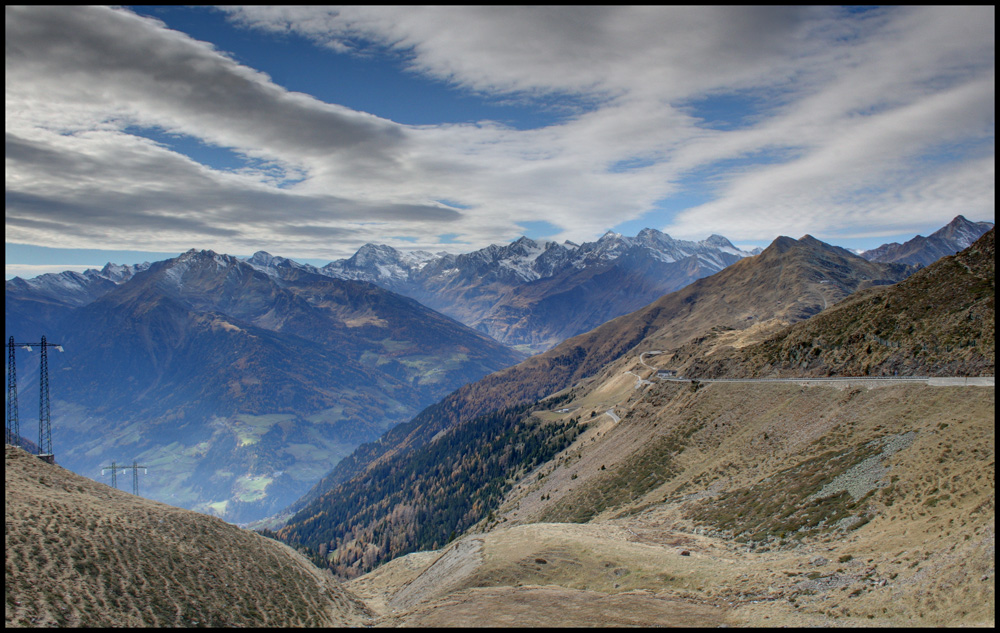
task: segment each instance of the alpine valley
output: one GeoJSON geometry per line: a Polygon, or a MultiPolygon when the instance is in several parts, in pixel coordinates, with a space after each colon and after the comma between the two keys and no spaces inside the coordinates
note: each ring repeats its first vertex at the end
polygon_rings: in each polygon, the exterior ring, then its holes
{"type": "Polygon", "coordinates": [[[967,248],[918,270],[873,262],[811,238],[779,238],[760,253],[517,365],[464,387],[343,461],[272,533],[332,570],[373,609],[381,626],[631,626],[748,626],[993,625],[995,617],[994,362],[995,232],[991,229],[967,248]]]}
{"type": "MultiPolygon", "coordinates": [[[[136,460],[150,470],[142,485],[144,496],[242,521],[260,518],[299,498],[335,461],[459,386],[521,360],[524,356],[410,299],[362,282],[339,280],[294,266],[272,276],[234,257],[194,249],[176,258],[125,270],[118,278],[110,274],[115,268],[7,281],[5,328],[16,341],[37,341],[41,335],[64,346],[65,354],[52,353],[50,377],[56,459],[71,470],[97,478],[106,465],[136,460]]],[[[37,393],[37,354],[19,352],[22,395],[37,393]]]]}
{"type": "MultiPolygon", "coordinates": [[[[8,528],[20,561],[46,538],[72,539],[63,573],[26,563],[8,601],[8,621],[101,624],[128,621],[137,624],[361,624],[385,626],[747,626],[994,625],[995,246],[993,225],[958,218],[929,238],[858,254],[813,238],[779,237],[759,253],[742,252],[720,236],[686,243],[647,228],[633,239],[613,234],[580,246],[522,240],[462,255],[407,253],[368,244],[351,257],[317,268],[260,252],[244,260],[203,250],[160,262],[7,282],[6,331],[21,341],[48,335],[66,354],[50,353],[56,466],[7,450],[8,494],[34,493],[44,504],[20,504],[8,528]],[[261,532],[299,551],[268,547],[183,510],[172,513],[170,531],[160,528],[166,507],[85,483],[59,466],[92,476],[114,459],[149,466],[142,495],[242,522],[254,519],[261,532]],[[257,614],[244,594],[226,589],[235,608],[189,600],[211,572],[231,582],[258,577],[253,558],[265,552],[280,571],[254,587],[289,587],[301,602],[270,594],[257,614]],[[124,565],[114,548],[157,551],[170,568],[151,577],[181,587],[147,615],[144,604],[164,592],[103,588],[124,565]],[[74,598],[74,585],[102,598],[99,611],[74,598]],[[221,571],[203,566],[220,548],[228,562],[221,571]],[[153,526],[146,534],[130,528],[140,519],[153,526]],[[42,582],[49,600],[30,596],[42,582]],[[55,515],[95,518],[57,521],[55,515]]],[[[38,354],[20,354],[29,397],[38,354]]]]}
{"type": "MultiPolygon", "coordinates": [[[[16,277],[6,283],[5,330],[18,341],[36,341],[42,336],[62,344],[66,354],[53,357],[51,385],[58,461],[71,469],[95,478],[114,461],[149,466],[142,490],[150,498],[244,522],[262,518],[298,499],[340,459],[458,387],[522,360],[526,351],[548,347],[750,255],[718,235],[699,242],[679,241],[647,228],[633,238],[609,233],[593,244],[540,244],[527,238],[461,255],[404,254],[384,245],[365,245],[352,257],[319,268],[259,251],[246,260],[196,249],[166,261],[42,275],[27,281],[16,277]]],[[[25,394],[37,392],[38,354],[22,354],[19,389],[25,394]]]]}

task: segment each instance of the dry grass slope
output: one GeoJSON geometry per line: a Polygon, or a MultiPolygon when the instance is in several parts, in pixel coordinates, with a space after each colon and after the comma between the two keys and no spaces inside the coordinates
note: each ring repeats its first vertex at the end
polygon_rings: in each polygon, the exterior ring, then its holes
{"type": "MultiPolygon", "coordinates": [[[[703,318],[693,320],[715,329],[690,341],[661,334],[649,309],[615,321],[569,344],[625,323],[630,350],[563,393],[567,397],[537,416],[551,422],[577,417],[581,434],[550,461],[525,474],[490,515],[449,547],[396,561],[348,583],[379,612],[378,625],[507,625],[516,613],[519,625],[960,626],[995,625],[995,387],[862,380],[824,383],[682,383],[657,381],[653,367],[689,369],[694,366],[740,375],[778,371],[793,373],[993,373],[993,232],[970,249],[936,263],[895,286],[862,291],[805,322],[784,328],[809,307],[798,302],[798,315],[774,310],[754,328],[703,318]],[[865,331],[887,342],[885,354],[869,346],[865,331]],[[639,350],[665,350],[645,363],[639,350]]],[[[789,259],[761,255],[751,273],[776,269],[781,302],[820,291],[787,274],[789,259]]],[[[810,241],[782,238],[771,248],[791,251],[810,241]]],[[[752,268],[741,261],[700,285],[752,268]]],[[[726,292],[759,292],[766,284],[752,283],[726,292]]],[[[651,307],[665,309],[683,290],[651,307]]],[[[816,248],[798,254],[817,256],[816,248]]]]}
{"type": "Polygon", "coordinates": [[[396,560],[347,584],[379,612],[379,625],[510,625],[510,615],[519,614],[518,626],[566,625],[909,626],[992,626],[995,619],[994,514],[994,389],[900,385],[871,388],[802,387],[794,384],[711,384],[694,391],[683,385],[661,383],[634,389],[634,376],[603,375],[563,415],[593,420],[572,446],[518,483],[494,518],[445,549],[396,560]],[[589,415],[613,404],[621,420],[589,415]]]}
{"type": "Polygon", "coordinates": [[[809,320],[789,326],[761,343],[707,357],[701,340],[677,352],[674,363],[688,376],[853,375],[877,375],[992,376],[995,370],[995,229],[991,229],[969,248],[957,254],[944,257],[893,286],[863,290],[809,320]]]}
{"type": "Polygon", "coordinates": [[[365,624],[370,614],[366,606],[332,578],[286,546],[205,515],[139,498],[41,461],[18,448],[5,447],[5,626],[257,626],[340,626],[365,624]]]}

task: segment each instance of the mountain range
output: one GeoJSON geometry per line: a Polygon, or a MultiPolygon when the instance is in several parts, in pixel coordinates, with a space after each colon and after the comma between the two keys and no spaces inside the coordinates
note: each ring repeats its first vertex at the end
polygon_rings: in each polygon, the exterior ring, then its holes
{"type": "Polygon", "coordinates": [[[9,333],[24,332],[23,340],[33,339],[47,332],[53,333],[57,325],[72,309],[89,304],[121,283],[128,280],[136,272],[148,269],[149,262],[132,266],[109,263],[102,269],[89,269],[81,273],[74,271],[44,274],[27,280],[16,277],[5,282],[5,331],[9,333]],[[21,329],[29,323],[34,325],[34,331],[29,334],[21,329]]]}
{"type": "MultiPolygon", "coordinates": [[[[95,474],[112,459],[142,459],[157,467],[147,490],[152,497],[239,520],[250,520],[278,510],[322,479],[294,510],[351,472],[370,449],[351,452],[456,388],[524,358],[483,335],[507,341],[523,351],[546,349],[583,331],[587,343],[570,346],[571,352],[530,359],[521,371],[531,379],[509,381],[510,400],[474,386],[472,400],[491,405],[529,402],[602,365],[651,327],[668,333],[666,345],[697,334],[702,326],[739,327],[779,318],[791,321],[809,316],[856,289],[897,280],[915,268],[862,269],[852,260],[847,277],[756,276],[723,287],[689,285],[693,281],[756,259],[766,262],[797,241],[782,237],[757,258],[717,234],[697,243],[678,240],[648,228],[633,238],[610,233],[589,244],[539,243],[526,238],[460,255],[399,252],[387,246],[365,245],[352,257],[318,268],[261,251],[246,260],[195,249],[168,261],[47,275],[6,283],[5,327],[21,341],[46,337],[64,344],[67,354],[53,357],[54,418],[70,422],[56,427],[57,452],[65,465],[95,474]],[[630,312],[630,337],[611,336],[596,326],[630,312]],[[407,294],[480,330],[478,334],[399,293],[407,294]],[[330,471],[330,466],[349,454],[343,468],[330,471]]],[[[959,216],[934,239],[964,239],[987,223],[969,223],[959,216]]],[[[22,393],[37,375],[37,355],[20,353],[22,393]]],[[[831,262],[850,254],[807,237],[799,241],[817,246],[831,262]]],[[[415,421],[397,431],[425,427],[415,421]]],[[[491,379],[501,385],[508,377],[501,373],[491,379]]]]}
{"type": "MultiPolygon", "coordinates": [[[[72,470],[95,475],[113,460],[141,460],[153,469],[144,490],[153,498],[239,520],[257,519],[292,502],[340,457],[459,386],[521,360],[523,356],[417,302],[363,282],[341,280],[295,268],[282,277],[271,276],[234,257],[196,250],[133,271],[116,283],[106,275],[65,275],[34,282],[8,281],[7,329],[21,341],[46,335],[50,341],[62,343],[65,353],[52,358],[50,378],[57,459],[72,470]],[[59,281],[72,282],[70,295],[52,291],[59,281]]],[[[24,386],[36,365],[26,363],[18,386],[24,386]]]]}
{"type": "MultiPolygon", "coordinates": [[[[217,521],[110,490],[7,448],[7,488],[18,501],[8,504],[8,624],[372,624],[384,626],[655,626],[891,626],[993,625],[995,606],[994,531],[994,234],[992,229],[961,251],[924,266],[874,262],[812,238],[778,238],[766,249],[529,359],[465,385],[346,457],[301,500],[276,532],[264,530],[350,582],[340,585],[293,553],[242,537],[217,521]],[[990,376],[966,380],[872,380],[896,374],[990,376]],[[787,381],[712,382],[718,377],[793,377],[787,381]],[[49,563],[50,546],[60,546],[62,566],[49,563]]],[[[325,396],[305,366],[327,362],[318,373],[366,371],[384,390],[393,380],[350,356],[366,344],[351,340],[333,362],[323,342],[297,335],[329,320],[376,334],[384,313],[371,306],[406,301],[366,283],[332,279],[261,253],[254,263],[192,250],[185,261],[154,264],[69,314],[87,326],[103,323],[85,309],[108,300],[127,316],[107,319],[103,329],[166,366],[212,332],[253,338],[256,356],[319,401],[325,396]],[[179,338],[177,349],[133,343],[179,338]],[[319,310],[302,312],[285,290],[319,310]]],[[[272,436],[294,431],[303,421],[237,414],[233,435],[241,446],[282,447],[272,436]]],[[[211,367],[198,377],[207,382],[246,341],[195,360],[211,367]]],[[[214,434],[196,446],[216,460],[231,460],[214,434]]],[[[193,416],[202,395],[190,394],[171,404],[193,416]]],[[[426,384],[426,375],[399,371],[396,381],[412,386],[426,384]]],[[[237,371],[221,379],[262,375],[239,357],[237,371]]],[[[149,375],[140,375],[151,396],[170,398],[149,375]]],[[[181,417],[172,424],[186,437],[198,431],[181,417]]],[[[202,466],[201,478],[224,477],[202,466]]]]}
{"type": "MultiPolygon", "coordinates": [[[[393,507],[374,500],[362,504],[357,498],[378,489],[377,480],[385,478],[384,468],[405,468],[408,459],[420,459],[434,439],[488,415],[505,412],[580,383],[636,348],[662,351],[682,346],[715,326],[744,330],[763,322],[792,322],[806,319],[859,290],[896,283],[914,271],[907,265],[870,262],[845,249],[829,245],[807,235],[799,240],[781,236],[757,256],[741,260],[709,277],[703,278],[636,311],[610,321],[589,332],[569,339],[551,350],[457,390],[413,419],[390,430],[376,443],[362,445],[288,510],[296,513],[279,533],[290,542],[317,546],[324,535],[342,535],[332,539],[342,544],[345,525],[354,525],[351,535],[391,532],[384,515],[393,507]],[[369,514],[373,504],[382,511],[369,514]]],[[[416,548],[418,544],[404,539],[396,550],[391,546],[361,567],[353,567],[355,560],[344,557],[341,571],[364,571],[368,565],[416,548]]],[[[459,522],[465,528],[483,517],[473,514],[459,522]]],[[[435,535],[439,544],[446,540],[448,533],[435,535]]],[[[503,414],[500,419],[512,419],[513,413],[503,414]]],[[[428,508],[436,506],[433,500],[425,501],[428,508]]]]}
{"type": "Polygon", "coordinates": [[[928,265],[945,256],[952,255],[967,248],[994,226],[992,222],[971,222],[962,215],[958,215],[950,223],[926,237],[919,235],[903,244],[892,242],[864,252],[860,255],[871,261],[904,263],[920,267],[928,265]]]}
{"type": "Polygon", "coordinates": [[[322,268],[323,273],[340,278],[365,280],[410,297],[487,334],[505,344],[530,353],[545,351],[566,338],[588,331],[610,319],[632,311],[695,280],[714,273],[755,252],[740,250],[717,234],[699,242],[677,240],[657,230],[645,228],[633,238],[609,231],[596,242],[576,243],[537,242],[524,236],[508,245],[495,245],[465,254],[402,253],[386,245],[365,245],[351,258],[331,262],[322,268]]]}
{"type": "Polygon", "coordinates": [[[965,340],[973,330],[992,331],[994,246],[992,230],[968,248],[908,276],[908,266],[878,264],[810,238],[779,238],[761,253],[505,371],[468,385],[344,461],[276,535],[349,581],[347,587],[370,604],[385,625],[584,625],[596,618],[608,625],[682,624],[763,626],[992,625],[994,617],[994,388],[988,382],[873,381],[867,375],[890,375],[899,367],[923,376],[966,369],[993,376],[992,342],[930,349],[888,336],[892,333],[965,340]],[[736,375],[771,375],[771,370],[848,374],[839,382],[712,382],[662,380],[658,372],[677,369],[704,378],[719,364],[736,375]],[[891,326],[912,323],[913,332],[891,326]]]}

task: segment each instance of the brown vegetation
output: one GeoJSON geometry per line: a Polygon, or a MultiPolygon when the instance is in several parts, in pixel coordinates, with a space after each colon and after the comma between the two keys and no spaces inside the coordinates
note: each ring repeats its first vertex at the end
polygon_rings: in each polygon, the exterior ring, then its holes
{"type": "Polygon", "coordinates": [[[711,377],[718,376],[823,375],[881,375],[990,376],[995,370],[995,229],[991,229],[965,251],[941,259],[896,285],[861,291],[809,320],[791,325],[758,344],[708,357],[697,343],[690,345],[676,353],[675,365],[684,367],[684,375],[711,377]]]}
{"type": "Polygon", "coordinates": [[[697,281],[634,312],[612,320],[587,333],[570,338],[553,349],[463,387],[422,412],[411,421],[391,429],[379,442],[362,445],[290,509],[294,512],[364,470],[377,467],[397,454],[405,453],[430,441],[441,430],[492,411],[535,401],[591,377],[641,344],[644,349],[674,349],[698,337],[712,327],[748,328],[758,322],[776,319],[792,322],[813,315],[859,289],[891,283],[906,277],[913,269],[903,265],[871,263],[840,248],[827,245],[807,235],[800,240],[781,236],[758,256],[742,259],[716,274],[697,281]]]}
{"type": "Polygon", "coordinates": [[[146,626],[338,626],[362,624],[369,615],[366,607],[326,572],[322,572],[286,546],[208,516],[136,497],[51,465],[8,445],[5,452],[5,617],[7,626],[141,627],[146,626]]]}
{"type": "Polygon", "coordinates": [[[992,625],[994,618],[994,441],[992,388],[901,385],[872,388],[803,387],[793,384],[708,384],[694,393],[682,385],[654,384],[635,389],[633,377],[623,381],[620,365],[597,379],[569,405],[567,416],[605,410],[613,401],[622,421],[594,417],[572,446],[518,482],[493,519],[443,550],[393,561],[348,584],[379,611],[381,625],[506,625],[516,612],[521,626],[562,624],[649,625],[671,621],[692,625],[992,625]],[[540,522],[550,517],[587,522],[581,524],[540,522]],[[607,494],[615,480],[623,486],[619,496],[607,494]],[[547,611],[549,603],[565,606],[565,613],[547,611]],[[649,457],[670,454],[666,462],[649,457]]]}

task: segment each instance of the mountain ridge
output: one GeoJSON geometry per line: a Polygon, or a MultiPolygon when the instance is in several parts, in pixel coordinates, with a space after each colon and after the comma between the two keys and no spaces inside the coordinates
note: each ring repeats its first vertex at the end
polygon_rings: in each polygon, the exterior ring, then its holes
{"type": "MultiPolygon", "coordinates": [[[[336,459],[464,383],[521,360],[523,356],[473,330],[410,299],[365,282],[338,280],[289,263],[278,275],[268,275],[236,257],[192,249],[175,258],[157,262],[108,287],[98,297],[82,306],[68,306],[48,324],[26,315],[21,324],[10,323],[17,314],[8,310],[7,326],[21,339],[42,334],[65,345],[51,379],[56,454],[60,462],[80,472],[94,472],[107,461],[133,457],[151,463],[162,476],[145,488],[155,498],[244,521],[267,515],[299,497],[336,459]]],[[[33,377],[31,363],[21,377],[21,388],[33,377]]]]}
{"type": "Polygon", "coordinates": [[[807,235],[800,240],[781,236],[757,256],[741,260],[711,276],[699,280],[632,313],[614,319],[589,332],[570,338],[551,350],[461,388],[406,423],[394,427],[376,443],[362,445],[317,484],[306,496],[290,506],[289,512],[296,513],[279,533],[292,542],[305,544],[305,533],[298,525],[315,529],[314,518],[330,514],[323,510],[323,503],[335,503],[337,486],[359,481],[373,468],[405,459],[407,453],[425,446],[441,433],[491,412],[532,402],[582,382],[640,345],[652,349],[664,350],[681,346],[713,326],[747,328],[755,322],[776,319],[796,321],[820,312],[829,302],[834,302],[861,288],[890,283],[907,276],[913,269],[904,265],[871,263],[846,250],[825,244],[807,235]],[[776,297],[795,298],[786,302],[776,297]]]}
{"type": "MultiPolygon", "coordinates": [[[[321,509],[322,496],[278,534],[294,543],[310,545],[312,559],[333,569],[380,614],[379,624],[391,626],[490,625],[502,622],[628,625],[672,624],[749,626],[992,625],[994,618],[994,387],[847,379],[842,382],[678,382],[658,379],[655,366],[676,367],[678,351],[698,346],[698,357],[709,364],[729,346],[754,351],[767,330],[755,324],[740,331],[723,326],[687,339],[659,329],[646,313],[634,323],[646,329],[642,339],[584,378],[538,401],[480,415],[452,415],[452,426],[435,427],[431,417],[449,417],[462,403],[450,397],[408,424],[411,439],[438,429],[428,441],[387,451],[373,463],[379,474],[370,482],[364,470],[329,493],[351,501],[321,509]],[[466,431],[483,426],[476,439],[500,436],[516,418],[528,436],[544,437],[565,447],[538,464],[532,451],[502,465],[488,459],[498,452],[479,450],[466,431]],[[383,551],[405,554],[410,516],[421,525],[456,525],[451,543],[446,528],[438,534],[437,549],[379,560],[383,551]],[[378,495],[377,480],[387,475],[406,481],[391,496],[378,495]],[[460,504],[446,492],[463,484],[471,504],[460,504]],[[494,476],[482,486],[476,476],[487,471],[494,476]]],[[[952,307],[991,311],[979,273],[994,266],[989,234],[961,254],[946,258],[893,285],[876,285],[860,292],[863,301],[882,293],[878,318],[910,321],[915,301],[941,305],[940,332],[962,326],[966,311],[949,318],[952,307]],[[969,281],[953,273],[967,265],[969,281]]],[[[779,240],[755,262],[734,265],[713,277],[771,279],[786,304],[771,309],[777,317],[809,313],[808,306],[787,305],[791,288],[814,305],[813,287],[793,281],[821,271],[824,288],[844,279],[838,263],[861,259],[804,238],[779,240]]],[[[784,330],[768,340],[794,339],[804,329],[839,327],[838,311],[869,319],[850,294],[784,330]]],[[[862,264],[851,277],[857,285],[888,280],[862,264]]],[[[733,288],[702,280],[697,283],[757,308],[733,288]]],[[[865,351],[862,346],[844,347],[848,356],[865,351]]],[[[781,325],[773,316],[760,324],[781,325]]]]}
{"type": "Polygon", "coordinates": [[[966,248],[994,226],[991,222],[971,222],[962,215],[958,215],[950,222],[927,237],[918,235],[903,244],[895,243],[884,244],[874,249],[862,252],[861,256],[872,261],[889,262],[898,262],[922,267],[930,264],[944,256],[951,255],[966,248]]]}
{"type": "Polygon", "coordinates": [[[385,245],[366,244],[353,257],[328,263],[323,273],[344,278],[363,279],[412,297],[507,344],[532,352],[541,352],[574,335],[591,329],[604,321],[641,306],[696,279],[715,272],[752,253],[739,250],[725,238],[716,234],[699,242],[676,240],[654,229],[645,228],[633,238],[609,231],[595,241],[581,244],[547,242],[541,243],[524,236],[506,245],[493,244],[477,251],[456,255],[419,252],[407,255],[385,245]],[[568,294],[573,297],[574,319],[564,318],[568,294]],[[609,301],[609,297],[629,295],[627,305],[609,301]]]}
{"type": "Polygon", "coordinates": [[[674,363],[682,374],[694,377],[736,377],[854,375],[993,375],[995,350],[994,294],[995,290],[995,229],[991,228],[961,252],[940,259],[893,286],[856,293],[807,322],[797,323],[774,334],[765,341],[723,354],[714,354],[712,361],[686,362],[685,357],[693,359],[703,355],[693,347],[677,354],[674,363]]]}

